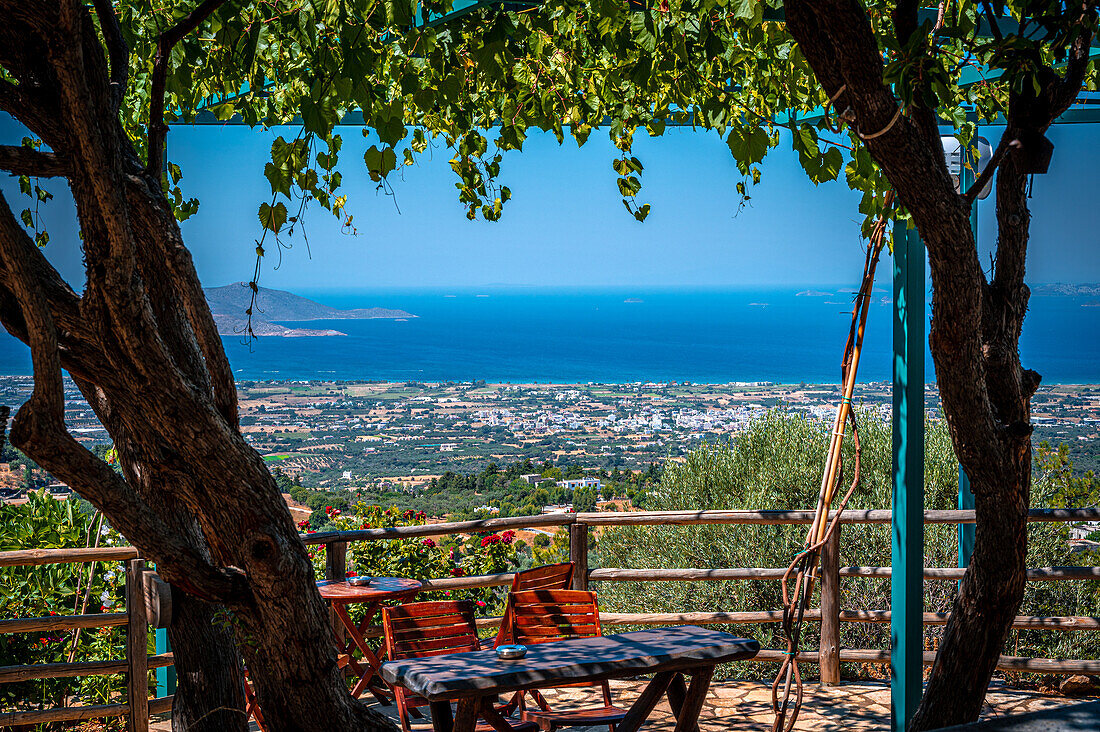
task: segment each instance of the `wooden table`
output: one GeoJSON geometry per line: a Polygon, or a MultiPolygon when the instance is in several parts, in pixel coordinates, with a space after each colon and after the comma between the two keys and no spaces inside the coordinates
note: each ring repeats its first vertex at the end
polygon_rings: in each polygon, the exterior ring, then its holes
{"type": "Polygon", "coordinates": [[[529,646],[525,658],[511,661],[499,660],[492,650],[386,662],[381,668],[381,675],[389,684],[402,686],[430,701],[435,732],[472,732],[479,714],[501,732],[508,732],[507,722],[495,712],[493,702],[499,694],[582,681],[595,681],[651,673],[655,674],[622,722],[616,725],[616,732],[636,732],[666,692],[677,719],[676,732],[694,732],[716,663],[750,659],[759,651],[758,641],[689,625],[584,639],[564,641],[529,646]],[[691,675],[691,687],[684,689],[683,673],[691,675]],[[458,701],[457,714],[452,716],[450,701],[458,701]]]}
{"type": "Polygon", "coordinates": [[[416,580],[390,577],[372,578],[370,585],[360,586],[352,585],[345,581],[325,580],[317,583],[322,598],[329,602],[337,618],[350,639],[346,644],[338,626],[334,624],[333,630],[338,646],[348,657],[348,664],[359,677],[351,693],[357,699],[367,688],[384,704],[389,700],[370,685],[381,664],[378,651],[367,643],[363,634],[377,613],[383,602],[410,600],[419,592],[422,583],[416,580]],[[365,614],[359,624],[353,623],[346,606],[353,603],[366,604],[365,614]],[[362,661],[357,660],[353,654],[357,648],[362,655],[362,661]]]}

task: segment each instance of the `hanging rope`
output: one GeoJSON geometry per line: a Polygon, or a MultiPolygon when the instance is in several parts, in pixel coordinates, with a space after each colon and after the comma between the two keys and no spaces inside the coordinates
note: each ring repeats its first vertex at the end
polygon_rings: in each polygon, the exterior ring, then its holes
{"type": "Polygon", "coordinates": [[[884,210],[875,224],[866,253],[863,277],[853,305],[850,328],[842,362],[842,394],[830,438],[815,515],[806,537],[805,547],[791,562],[782,578],[783,616],[782,629],[787,645],[782,663],[772,686],[773,732],[792,732],[803,701],[803,686],[798,657],[798,651],[803,617],[812,597],[821,550],[834,534],[842,512],[860,481],[860,446],[856,416],[851,407],[868,312],[878,260],[886,239],[887,214],[893,202],[893,192],[887,192],[884,210]],[[854,455],[851,482],[829,521],[830,510],[843,478],[842,450],[846,427],[851,424],[854,455]]]}
{"type": "Polygon", "coordinates": [[[899,105],[895,113],[887,125],[877,132],[866,135],[857,130],[857,134],[862,140],[867,141],[875,139],[887,133],[894,125],[900,117],[905,108],[899,105]]]}
{"type": "Polygon", "coordinates": [[[826,103],[823,109],[823,119],[828,129],[834,133],[841,133],[841,124],[839,118],[837,124],[834,126],[830,117],[830,111],[833,106],[846,89],[846,84],[840,87],[837,91],[826,103]]]}

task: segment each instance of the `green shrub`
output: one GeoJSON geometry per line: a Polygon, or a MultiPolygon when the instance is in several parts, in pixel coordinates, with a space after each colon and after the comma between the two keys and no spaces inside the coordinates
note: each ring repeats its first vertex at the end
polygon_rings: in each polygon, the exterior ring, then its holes
{"type": "MultiPolygon", "coordinates": [[[[124,607],[124,572],[119,562],[99,562],[86,564],[56,564],[0,568],[0,617],[17,618],[121,611],[124,607]]],[[[0,551],[67,548],[125,543],[97,514],[81,509],[89,505],[79,500],[57,500],[44,490],[28,494],[28,501],[21,505],[0,505],[0,551]]],[[[89,629],[0,635],[0,666],[120,659],[125,657],[125,637],[121,628],[89,629]]],[[[0,685],[0,708],[29,705],[58,706],[74,694],[87,704],[107,703],[109,696],[124,689],[123,676],[117,675],[51,679],[0,685]]]]}
{"type": "MultiPolygon", "coordinates": [[[[732,441],[702,445],[681,463],[669,461],[659,486],[647,493],[647,510],[741,509],[813,509],[816,504],[830,428],[825,424],[774,411],[753,422],[732,441]]],[[[712,525],[707,526],[618,527],[601,534],[593,566],[637,568],[785,567],[803,545],[806,526],[712,525]]],[[[775,580],[708,582],[600,583],[601,606],[609,612],[753,611],[782,608],[780,583],[775,580]]],[[[847,506],[852,509],[889,509],[891,486],[891,435],[889,425],[876,415],[861,413],[861,482],[847,506]]],[[[925,496],[928,509],[956,508],[958,468],[944,422],[931,419],[927,425],[925,453],[925,496]]],[[[1095,582],[1029,582],[1021,613],[1039,615],[1098,615],[1100,610],[1095,582]]],[[[1100,641],[1096,633],[1062,633],[1051,631],[1022,631],[1011,636],[1005,651],[1037,656],[1098,657],[1100,641]]],[[[889,525],[846,525],[842,528],[840,561],[842,565],[888,566],[890,562],[889,525]]],[[[1067,544],[1068,525],[1031,524],[1029,566],[1095,564],[1096,556],[1072,554],[1067,544]]],[[[848,610],[889,609],[890,585],[887,579],[845,578],[841,581],[841,607],[848,610]]],[[[927,525],[925,531],[925,566],[949,567],[958,565],[955,525],[927,525]]],[[[1080,489],[1067,489],[1065,470],[1040,471],[1033,494],[1035,507],[1083,500],[1080,489]]],[[[889,624],[843,623],[841,645],[850,648],[889,648],[889,624]]],[[[925,611],[948,612],[957,584],[952,581],[925,582],[925,611]]],[[[783,643],[777,623],[729,627],[730,632],[755,637],[764,648],[782,648],[783,643]]],[[[805,623],[802,648],[818,649],[818,623],[805,623]]],[[[743,664],[736,674],[767,677],[774,669],[765,664],[743,664]]],[[[854,458],[849,439],[844,454],[845,490],[854,458]]],[[[943,627],[926,627],[926,643],[935,648],[943,627]]],[[[885,673],[885,668],[845,668],[846,674],[885,673]]],[[[1037,462],[1049,459],[1049,451],[1039,448],[1037,462]]]]}

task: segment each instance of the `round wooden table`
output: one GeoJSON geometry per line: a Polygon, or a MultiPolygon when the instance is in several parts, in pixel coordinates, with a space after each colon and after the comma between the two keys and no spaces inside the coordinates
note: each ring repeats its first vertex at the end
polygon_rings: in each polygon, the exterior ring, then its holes
{"type": "Polygon", "coordinates": [[[329,602],[340,624],[350,638],[350,642],[345,642],[338,625],[334,624],[333,630],[340,652],[347,655],[348,665],[360,676],[351,693],[357,698],[368,688],[381,703],[387,703],[388,699],[371,683],[382,663],[378,651],[369,645],[363,635],[384,602],[413,600],[423,584],[416,580],[392,577],[379,577],[372,579],[368,585],[352,585],[346,581],[326,580],[316,583],[322,598],[329,602]],[[367,605],[363,618],[357,625],[347,613],[347,605],[354,603],[367,605]],[[357,648],[362,655],[362,660],[355,659],[354,652],[357,648]]]}

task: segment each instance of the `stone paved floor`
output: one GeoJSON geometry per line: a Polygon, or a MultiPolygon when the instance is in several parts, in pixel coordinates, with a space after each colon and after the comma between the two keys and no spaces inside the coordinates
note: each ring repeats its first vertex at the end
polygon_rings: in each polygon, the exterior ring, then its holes
{"type": "MultiPolygon", "coordinates": [[[[889,687],[888,683],[847,682],[837,687],[823,687],[807,683],[804,702],[796,730],[887,730],[889,726],[889,687]]],[[[757,681],[728,680],[712,684],[710,695],[701,715],[701,732],[771,730],[770,685],[757,681]]],[[[1016,715],[1067,704],[1079,703],[1082,699],[1043,695],[1034,691],[1018,690],[995,684],[987,696],[983,718],[1016,715]]],[[[595,700],[597,691],[589,689],[569,689],[546,692],[553,707],[595,700]]],[[[611,681],[613,699],[619,706],[628,707],[644,687],[644,680],[611,681]]],[[[676,724],[666,701],[661,703],[643,729],[659,732],[671,732],[676,724]]],[[[431,730],[429,719],[414,722],[414,730],[431,730]]],[[[170,731],[170,723],[163,719],[152,727],[159,732],[170,731]]],[[[396,720],[396,709],[392,706],[376,708],[396,720]]],[[[604,732],[606,727],[596,728],[578,728],[586,732],[604,732]]]]}
{"type": "MultiPolygon", "coordinates": [[[[890,692],[888,683],[858,683],[850,682],[837,687],[806,686],[803,706],[795,729],[803,730],[888,730],[890,717],[890,692]]],[[[716,732],[720,730],[770,730],[773,717],[771,710],[770,684],[756,681],[729,680],[712,684],[710,696],[700,716],[701,732],[716,732]]],[[[988,717],[1017,714],[1080,701],[997,686],[988,694],[986,708],[983,715],[988,717]]],[[[619,706],[628,707],[644,687],[644,681],[611,681],[613,698],[619,706]]],[[[661,702],[644,729],[669,732],[676,726],[667,702],[661,702]]],[[[594,703],[597,690],[573,689],[547,692],[550,704],[582,701],[586,697],[594,703]]],[[[593,732],[602,732],[605,728],[584,728],[593,732]]]]}

